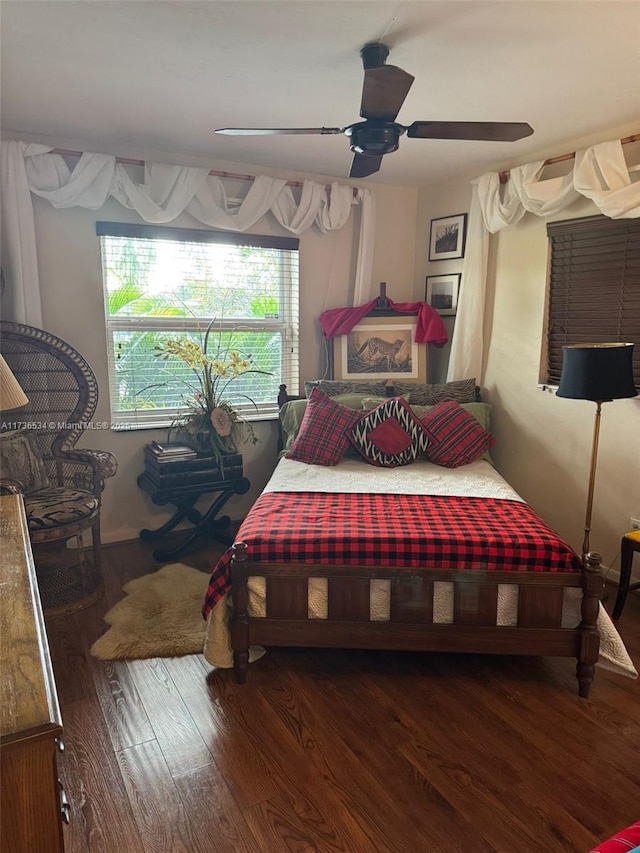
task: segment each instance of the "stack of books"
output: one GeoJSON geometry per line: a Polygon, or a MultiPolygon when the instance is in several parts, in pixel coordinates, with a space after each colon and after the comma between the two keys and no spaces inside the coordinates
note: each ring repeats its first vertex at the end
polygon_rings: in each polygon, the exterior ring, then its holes
{"type": "Polygon", "coordinates": [[[197,452],[189,446],[181,444],[170,444],[172,443],[163,444],[153,441],[148,445],[148,449],[151,455],[155,457],[159,462],[173,460],[173,461],[197,458],[197,452]]]}
{"type": "Polygon", "coordinates": [[[154,486],[165,488],[188,486],[194,487],[199,484],[243,477],[243,462],[241,454],[229,454],[224,457],[224,464],[221,468],[215,457],[198,453],[187,445],[173,444],[160,444],[153,442],[144,447],[145,475],[154,486]]]}

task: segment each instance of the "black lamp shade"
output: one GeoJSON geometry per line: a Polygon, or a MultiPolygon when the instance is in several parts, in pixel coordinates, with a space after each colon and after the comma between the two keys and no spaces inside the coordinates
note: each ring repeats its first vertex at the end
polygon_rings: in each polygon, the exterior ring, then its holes
{"type": "Polygon", "coordinates": [[[601,402],[637,396],[638,392],[635,388],[632,363],[634,343],[587,343],[564,346],[562,370],[557,396],[561,397],[601,402]]]}

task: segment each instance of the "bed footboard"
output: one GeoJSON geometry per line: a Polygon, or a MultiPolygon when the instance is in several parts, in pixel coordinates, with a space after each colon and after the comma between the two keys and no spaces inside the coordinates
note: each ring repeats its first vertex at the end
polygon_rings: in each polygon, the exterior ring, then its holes
{"type": "Polygon", "coordinates": [[[231,568],[233,614],[231,632],[235,676],[240,684],[246,681],[250,645],[379,649],[415,651],[564,656],[576,658],[579,695],[587,698],[599,653],[599,636],[596,623],[602,587],[599,554],[591,553],[586,556],[582,574],[421,569],[400,567],[383,569],[360,566],[292,565],[251,563],[246,542],[235,543],[231,568]],[[572,628],[562,627],[565,588],[569,586],[582,590],[580,625],[572,628]],[[266,612],[260,616],[249,616],[248,576],[265,578],[266,612]],[[326,585],[326,611],[319,618],[310,616],[308,600],[311,579],[326,585]],[[385,615],[373,617],[370,608],[372,584],[382,582],[387,593],[385,615]],[[515,615],[505,617],[504,588],[516,599],[515,615]],[[443,588],[447,593],[444,617],[441,610],[443,588]]]}

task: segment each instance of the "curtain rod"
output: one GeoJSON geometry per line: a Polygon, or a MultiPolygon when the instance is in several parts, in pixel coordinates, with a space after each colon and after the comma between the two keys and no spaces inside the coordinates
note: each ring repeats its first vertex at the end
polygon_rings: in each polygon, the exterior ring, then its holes
{"type": "MultiPolygon", "coordinates": [[[[240,174],[224,171],[214,170],[210,170],[209,175],[222,178],[245,181],[254,181],[256,176],[252,175],[240,174]]],[[[140,166],[144,167],[146,164],[144,160],[126,158],[116,156],[115,159],[117,163],[134,166],[140,166]]],[[[83,152],[73,150],[61,149],[56,148],[49,153],[70,157],[81,157],[83,152]]],[[[289,180],[285,183],[290,186],[298,187],[302,187],[303,183],[299,181],[289,180]]],[[[357,192],[357,188],[353,188],[354,196],[357,192]]]]}
{"type": "MultiPolygon", "coordinates": [[[[210,170],[209,175],[233,180],[250,181],[254,181],[256,176],[216,170],[210,170]]],[[[566,154],[546,159],[543,165],[545,166],[569,160],[575,158],[576,152],[571,152],[566,154]]],[[[115,161],[125,165],[140,166],[144,167],[146,165],[144,160],[125,158],[116,156],[115,161]]],[[[50,153],[77,158],[81,157],[83,152],[72,150],[55,148],[50,153]]],[[[620,140],[622,145],[640,141],[640,133],[625,137],[620,140]]],[[[499,177],[500,183],[506,183],[510,174],[510,170],[504,170],[499,173],[499,177]]],[[[290,180],[285,183],[290,186],[299,187],[303,187],[303,182],[290,180]]],[[[358,191],[355,187],[353,190],[354,194],[358,191]]]]}
{"type": "MultiPolygon", "coordinates": [[[[573,152],[557,156],[545,160],[543,165],[545,166],[561,162],[575,158],[576,152],[573,152]]],[[[640,141],[640,133],[634,134],[621,139],[620,141],[622,145],[640,141]]],[[[510,170],[506,170],[499,173],[500,183],[506,183],[510,174],[510,170]]]]}

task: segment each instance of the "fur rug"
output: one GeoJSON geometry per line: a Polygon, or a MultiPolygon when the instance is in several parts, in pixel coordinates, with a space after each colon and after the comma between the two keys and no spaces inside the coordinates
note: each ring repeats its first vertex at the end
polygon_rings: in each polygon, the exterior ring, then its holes
{"type": "Polygon", "coordinates": [[[122,589],[127,595],[104,616],[104,620],[110,627],[91,647],[91,655],[102,660],[120,660],[159,657],[172,657],[203,652],[206,624],[201,615],[201,611],[208,584],[209,574],[181,564],[169,564],[153,573],[145,575],[126,584],[122,589]]]}

